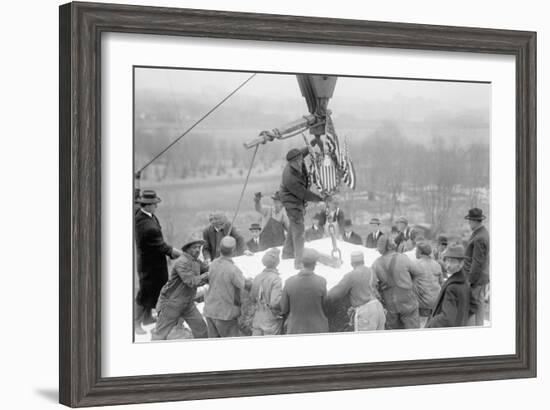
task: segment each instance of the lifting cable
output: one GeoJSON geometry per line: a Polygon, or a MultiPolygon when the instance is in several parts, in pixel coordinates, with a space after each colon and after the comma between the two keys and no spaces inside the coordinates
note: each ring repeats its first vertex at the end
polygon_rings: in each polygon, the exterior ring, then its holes
{"type": "Polygon", "coordinates": [[[233,216],[227,236],[230,236],[237,216],[239,211],[242,200],[244,196],[245,190],[247,186],[254,162],[259,146],[259,144],[257,144],[254,151],[248,171],[238,202],[237,207],[233,216]]]}
{"type": "Polygon", "coordinates": [[[232,96],[252,79],[257,74],[254,73],[234,90],[205,114],[190,127],[181,135],[173,141],[157,155],[143,166],[136,172],[136,178],[140,179],[140,174],[150,165],[167,151],[199,124],[201,122],[205,119],[214,111],[232,96]]]}

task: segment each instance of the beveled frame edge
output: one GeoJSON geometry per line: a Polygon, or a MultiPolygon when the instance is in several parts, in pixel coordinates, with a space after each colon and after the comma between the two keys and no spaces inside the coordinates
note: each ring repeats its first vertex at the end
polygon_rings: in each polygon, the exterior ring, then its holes
{"type": "Polygon", "coordinates": [[[307,392],[532,377],[536,377],[536,32],[304,17],[89,3],[70,3],[60,6],[60,115],[59,119],[60,137],[60,237],[59,258],[60,326],[59,373],[60,403],[73,407],[307,392]],[[518,232],[516,274],[516,353],[512,355],[270,369],[111,378],[102,378],[100,366],[101,338],[100,314],[101,238],[100,234],[101,212],[100,41],[102,32],[118,32],[363,46],[502,54],[514,55],[516,59],[516,193],[516,225],[523,227],[518,232]]]}

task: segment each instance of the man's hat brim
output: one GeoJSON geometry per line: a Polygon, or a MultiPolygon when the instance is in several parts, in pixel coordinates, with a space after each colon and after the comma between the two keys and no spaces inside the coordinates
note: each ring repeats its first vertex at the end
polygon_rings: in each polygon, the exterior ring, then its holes
{"type": "Polygon", "coordinates": [[[137,199],[136,202],[142,204],[155,204],[161,202],[161,200],[159,197],[151,198],[145,198],[141,197],[137,199]]]}
{"type": "Polygon", "coordinates": [[[204,240],[198,239],[196,240],[194,240],[190,241],[183,245],[181,249],[184,250],[195,244],[199,243],[202,245],[204,245],[206,242],[204,240]]]}
{"type": "Polygon", "coordinates": [[[486,217],[485,215],[478,216],[474,216],[466,215],[463,219],[477,221],[481,221],[487,218],[486,217]]]}

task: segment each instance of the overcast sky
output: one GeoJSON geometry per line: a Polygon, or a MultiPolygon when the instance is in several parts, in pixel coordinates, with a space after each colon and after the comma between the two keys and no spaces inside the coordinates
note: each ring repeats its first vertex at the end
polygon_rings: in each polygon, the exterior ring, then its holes
{"type": "MultiPolygon", "coordinates": [[[[330,107],[334,109],[344,101],[346,106],[355,101],[365,101],[372,102],[388,100],[421,98],[434,101],[434,107],[452,107],[457,110],[472,109],[490,110],[490,84],[435,81],[401,80],[370,78],[339,77],[330,107]]],[[[136,91],[147,90],[178,94],[203,95],[220,99],[231,92],[252,73],[175,69],[137,68],[136,73],[136,91]]],[[[241,89],[238,93],[240,97],[253,96],[262,96],[272,99],[288,101],[289,104],[303,103],[305,108],[305,102],[301,96],[295,75],[260,73],[241,89]]]]}

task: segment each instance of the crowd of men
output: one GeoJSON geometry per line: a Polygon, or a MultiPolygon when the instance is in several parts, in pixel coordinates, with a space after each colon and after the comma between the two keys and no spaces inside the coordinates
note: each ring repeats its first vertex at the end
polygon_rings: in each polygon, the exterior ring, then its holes
{"type": "Polygon", "coordinates": [[[194,235],[178,250],[164,241],[160,224],[154,213],[161,199],[151,190],[142,191],[136,202],[135,224],[139,291],[136,298],[134,325],[135,333],[145,333],[142,326],[156,322],[152,335],[153,340],[165,340],[173,328],[185,321],[195,338],[234,337],[240,335],[238,320],[241,314],[241,291],[247,291],[254,306],[252,335],[266,335],[329,332],[327,305],[344,299],[349,303],[351,320],[355,331],[431,327],[451,327],[484,324],[485,291],[489,282],[489,234],[483,224],[485,217],[481,209],[471,208],[466,216],[472,232],[466,247],[448,241],[446,237],[440,236],[435,248],[415,230],[410,227],[406,218],[400,216],[391,230],[383,230],[379,218],[370,219],[370,232],[364,241],[353,229],[351,220],[345,218],[337,200],[320,196],[312,192],[303,160],[308,150],[289,150],[280,188],[272,197],[272,205],[263,205],[261,192],[254,195],[254,208],[262,219],[249,227],[251,237],[248,243],[222,213],[213,213],[201,235],[194,235]],[[364,253],[358,249],[350,254],[351,269],[333,289],[327,289],[326,279],[314,272],[320,256],[318,252],[304,246],[305,242],[319,239],[331,234],[346,242],[378,250],[380,255],[369,268],[365,264],[364,253]],[[233,261],[232,257],[251,254],[264,251],[262,258],[263,270],[253,278],[247,278],[233,261]],[[305,231],[304,220],[307,201],[327,201],[326,209],[312,217],[312,226],[305,231]],[[278,268],[281,258],[293,258],[298,273],[282,282],[278,268]],[[197,289],[208,283],[202,314],[197,308],[197,289]],[[168,276],[167,257],[175,260],[168,276]],[[156,318],[151,314],[154,307],[158,313],[156,318]]]}

